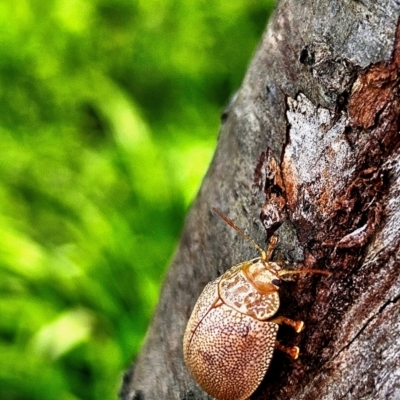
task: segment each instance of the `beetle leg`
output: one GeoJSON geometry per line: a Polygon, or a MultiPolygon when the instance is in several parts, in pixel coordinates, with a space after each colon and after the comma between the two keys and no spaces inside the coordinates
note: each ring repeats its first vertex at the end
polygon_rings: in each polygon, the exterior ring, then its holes
{"type": "Polygon", "coordinates": [[[282,345],[277,341],[275,343],[275,347],[279,350],[287,354],[294,359],[297,359],[299,355],[299,348],[296,346],[291,347],[287,347],[282,345]]]}
{"type": "Polygon", "coordinates": [[[304,328],[304,322],[302,321],[295,321],[290,319],[286,317],[281,316],[273,319],[268,320],[268,322],[272,322],[277,324],[280,325],[284,324],[287,325],[291,326],[297,333],[301,332],[304,328]]]}

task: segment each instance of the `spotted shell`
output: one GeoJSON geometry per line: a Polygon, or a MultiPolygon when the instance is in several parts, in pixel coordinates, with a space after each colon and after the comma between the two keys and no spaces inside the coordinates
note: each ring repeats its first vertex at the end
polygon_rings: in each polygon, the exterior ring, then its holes
{"type": "Polygon", "coordinates": [[[184,359],[193,377],[207,393],[219,400],[245,400],[256,390],[264,376],[272,358],[278,327],[276,323],[267,321],[277,312],[279,305],[278,288],[271,283],[278,278],[276,272],[280,268],[276,263],[263,262],[258,258],[233,267],[220,277],[208,284],[204,289],[195,306],[186,328],[183,345],[184,359]]]}

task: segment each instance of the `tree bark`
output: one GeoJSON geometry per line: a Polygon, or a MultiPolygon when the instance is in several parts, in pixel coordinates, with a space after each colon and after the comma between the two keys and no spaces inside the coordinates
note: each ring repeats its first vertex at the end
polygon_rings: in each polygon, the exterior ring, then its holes
{"type": "Polygon", "coordinates": [[[300,346],[300,357],[295,362],[276,350],[266,376],[251,399],[400,399],[400,241],[400,135],[400,31],[399,26],[400,4],[398,0],[304,0],[280,1],[271,19],[239,92],[224,114],[217,150],[196,200],[189,213],[179,246],[165,281],[159,304],[142,350],[133,367],[126,373],[120,395],[123,400],[194,399],[210,399],[190,377],[182,357],[182,336],[194,305],[204,286],[235,264],[257,256],[253,248],[210,211],[216,206],[261,245],[278,226],[279,244],[273,257],[284,260],[293,268],[318,268],[330,271],[332,276],[304,275],[282,285],[280,315],[305,321],[306,329],[298,335],[283,327],[277,335],[281,343],[300,346]]]}

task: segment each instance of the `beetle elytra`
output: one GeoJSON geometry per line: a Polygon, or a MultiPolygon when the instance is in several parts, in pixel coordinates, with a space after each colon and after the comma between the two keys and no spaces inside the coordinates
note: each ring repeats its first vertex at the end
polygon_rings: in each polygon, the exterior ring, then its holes
{"type": "Polygon", "coordinates": [[[231,221],[217,210],[212,208],[225,222],[236,230],[260,252],[260,256],[232,267],[221,276],[207,284],[197,301],[187,325],[184,336],[183,344],[184,360],[193,377],[207,393],[219,400],[245,400],[257,389],[267,370],[275,348],[282,350],[295,359],[299,356],[299,347],[284,347],[276,341],[278,326],[283,323],[290,326],[297,332],[301,332],[304,327],[303,321],[295,321],[285,317],[274,317],[279,307],[280,301],[278,293],[281,277],[288,274],[307,273],[319,273],[330,275],[327,271],[313,270],[293,271],[281,269],[278,263],[269,261],[277,243],[277,236],[272,237],[265,251],[231,221]]]}

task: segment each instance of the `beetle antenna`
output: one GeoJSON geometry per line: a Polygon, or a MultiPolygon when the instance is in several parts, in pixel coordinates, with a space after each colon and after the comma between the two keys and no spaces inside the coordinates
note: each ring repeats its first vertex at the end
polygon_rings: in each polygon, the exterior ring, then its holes
{"type": "Polygon", "coordinates": [[[322,274],[328,276],[332,275],[331,274],[330,272],[316,269],[307,269],[303,270],[280,270],[276,273],[280,276],[294,274],[301,274],[305,273],[318,274],[322,274]]]}
{"type": "Polygon", "coordinates": [[[228,218],[224,215],[217,209],[213,207],[212,206],[212,210],[230,226],[238,232],[243,238],[252,243],[254,247],[258,250],[261,255],[261,259],[264,261],[267,261],[271,255],[270,252],[266,253],[250,236],[245,233],[228,218]]]}

